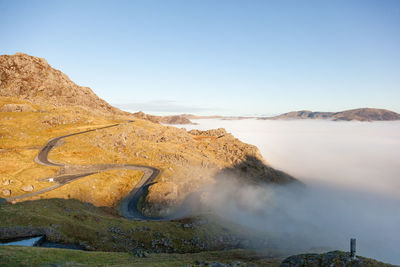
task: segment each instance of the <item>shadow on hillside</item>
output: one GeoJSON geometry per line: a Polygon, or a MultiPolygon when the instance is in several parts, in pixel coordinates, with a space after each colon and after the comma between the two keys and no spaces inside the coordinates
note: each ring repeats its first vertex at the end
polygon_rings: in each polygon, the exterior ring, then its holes
{"type": "MultiPolygon", "coordinates": [[[[302,183],[290,175],[275,169],[267,165],[259,159],[253,156],[247,156],[246,159],[230,167],[222,169],[214,176],[216,183],[209,187],[202,188],[197,191],[189,193],[184,199],[179,207],[178,207],[173,216],[177,218],[194,215],[199,212],[201,213],[210,211],[204,209],[202,202],[204,195],[203,193],[210,192],[214,195],[220,195],[228,187],[234,184],[237,185],[277,185],[284,186],[290,184],[303,185],[302,183]]],[[[216,196],[217,199],[222,196],[216,196]]]]}
{"type": "Polygon", "coordinates": [[[295,178],[286,173],[273,168],[267,165],[259,159],[253,156],[247,156],[244,160],[236,164],[231,167],[225,168],[218,172],[215,177],[217,181],[221,179],[230,178],[234,178],[242,180],[244,182],[260,183],[275,184],[284,185],[293,182],[299,182],[295,178]]]}

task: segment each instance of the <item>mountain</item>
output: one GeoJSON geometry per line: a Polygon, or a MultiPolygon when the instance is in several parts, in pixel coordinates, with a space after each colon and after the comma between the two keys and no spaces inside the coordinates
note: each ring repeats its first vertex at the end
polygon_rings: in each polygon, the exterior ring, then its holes
{"type": "Polygon", "coordinates": [[[400,120],[400,114],[388,110],[382,109],[364,108],[360,108],[362,109],[356,109],[343,111],[338,113],[334,114],[333,118],[337,120],[349,120],[370,121],[385,121],[400,120]]]}
{"type": "Polygon", "coordinates": [[[321,119],[340,120],[349,121],[353,120],[362,121],[387,121],[400,120],[400,114],[387,110],[383,109],[365,108],[358,108],[360,109],[355,109],[338,112],[316,112],[305,110],[299,111],[295,111],[287,113],[272,117],[264,117],[258,119],[271,120],[283,120],[306,119],[321,119]]]}
{"type": "Polygon", "coordinates": [[[95,112],[102,112],[120,114],[126,114],[126,113],[110,105],[105,101],[100,98],[88,87],[82,87],[77,85],[73,82],[62,72],[51,67],[45,59],[32,56],[22,53],[17,53],[14,55],[0,55],[0,96],[9,97],[16,97],[20,99],[27,100],[32,103],[37,104],[50,104],[56,106],[80,106],[95,112]]]}
{"type": "Polygon", "coordinates": [[[262,117],[228,116],[221,116],[217,115],[211,116],[200,116],[189,114],[182,114],[177,116],[184,118],[188,120],[207,119],[235,120],[249,119],[272,120],[286,120],[309,119],[322,119],[352,121],[350,120],[363,121],[389,121],[400,120],[400,114],[392,111],[383,109],[367,108],[358,108],[360,109],[355,109],[338,112],[315,112],[307,110],[294,111],[271,117],[262,117]]]}
{"type": "MultiPolygon", "coordinates": [[[[153,184],[149,186],[141,199],[141,211],[146,214],[155,216],[166,215],[182,202],[187,197],[201,188],[214,182],[224,175],[237,176],[245,183],[272,183],[283,184],[296,181],[293,177],[277,170],[267,164],[256,147],[242,142],[224,130],[188,132],[183,129],[161,125],[159,123],[191,123],[188,119],[181,116],[170,116],[164,117],[148,115],[141,112],[130,114],[113,107],[99,97],[89,88],[76,85],[62,72],[54,69],[43,59],[20,53],[10,56],[6,55],[0,56],[0,126],[0,175],[0,197],[12,198],[23,195],[25,186],[33,192],[46,186],[40,178],[58,175],[72,175],[85,166],[99,164],[138,164],[158,168],[161,172],[153,184]],[[93,129],[98,129],[81,135],[69,137],[53,149],[50,158],[65,164],[61,169],[35,165],[34,160],[38,152],[50,138],[66,135],[93,129]]],[[[68,197],[91,203],[95,205],[113,207],[132,190],[132,184],[141,177],[139,172],[121,170],[92,174],[86,181],[83,179],[36,197],[51,198],[68,197]]]]}

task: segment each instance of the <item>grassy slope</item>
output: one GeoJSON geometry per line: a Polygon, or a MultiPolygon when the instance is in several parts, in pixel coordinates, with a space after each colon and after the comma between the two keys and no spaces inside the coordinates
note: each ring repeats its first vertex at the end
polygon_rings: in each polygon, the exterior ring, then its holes
{"type": "Polygon", "coordinates": [[[135,257],[131,254],[127,253],[93,252],[73,251],[60,249],[12,247],[0,248],[0,262],[5,265],[32,266],[42,266],[56,264],[63,266],[74,266],[78,265],[91,266],[124,266],[128,265],[132,266],[173,266],[196,265],[196,261],[202,262],[206,261],[210,263],[215,261],[226,263],[240,262],[245,263],[268,267],[279,266],[281,259],[275,259],[267,258],[264,254],[253,251],[239,250],[231,250],[220,252],[206,252],[187,254],[151,254],[145,258],[141,258],[135,257]]]}
{"type": "Polygon", "coordinates": [[[351,261],[349,252],[337,251],[332,251],[325,253],[318,254],[312,253],[295,255],[285,259],[282,263],[283,266],[317,266],[331,266],[356,267],[360,266],[367,267],[395,267],[395,265],[390,264],[378,261],[373,259],[360,256],[356,256],[357,260],[351,261]]]}
{"type": "MultiPolygon", "coordinates": [[[[57,233],[50,232],[47,237],[52,241],[85,245],[94,250],[109,251],[129,251],[136,248],[140,248],[151,251],[164,252],[177,252],[181,253],[192,252],[198,252],[206,250],[218,250],[231,247],[228,240],[234,236],[239,240],[260,240],[260,233],[216,219],[211,220],[197,219],[185,219],[173,221],[130,221],[118,216],[113,209],[96,207],[88,203],[84,203],[76,200],[52,199],[29,201],[14,204],[0,203],[0,229],[12,229],[16,226],[22,226],[29,229],[50,228],[57,233]],[[194,226],[186,227],[184,226],[192,223],[201,220],[201,223],[194,226]],[[168,239],[168,245],[163,241],[168,239]]],[[[269,251],[275,255],[282,255],[272,247],[269,251]]]]}

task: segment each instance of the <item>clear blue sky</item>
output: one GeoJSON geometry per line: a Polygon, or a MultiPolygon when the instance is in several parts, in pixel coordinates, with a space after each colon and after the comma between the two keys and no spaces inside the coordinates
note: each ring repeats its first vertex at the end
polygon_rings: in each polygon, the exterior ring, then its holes
{"type": "Polygon", "coordinates": [[[77,84],[90,87],[101,97],[112,104],[135,110],[140,109],[157,114],[162,112],[235,115],[274,114],[293,110],[308,109],[318,111],[334,111],[362,107],[372,107],[385,108],[400,112],[400,1],[380,0],[280,1],[189,0],[175,1],[163,0],[153,1],[24,1],[0,0],[0,54],[13,54],[19,51],[45,58],[54,67],[64,72],[77,84]]]}

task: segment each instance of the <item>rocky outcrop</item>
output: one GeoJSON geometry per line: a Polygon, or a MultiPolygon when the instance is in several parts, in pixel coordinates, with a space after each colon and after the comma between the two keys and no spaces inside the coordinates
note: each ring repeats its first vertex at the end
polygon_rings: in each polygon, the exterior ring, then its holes
{"type": "Polygon", "coordinates": [[[0,108],[0,112],[32,112],[37,111],[31,105],[23,104],[5,104],[0,108]]]}
{"type": "Polygon", "coordinates": [[[204,131],[194,130],[187,132],[173,128],[168,131],[158,134],[155,130],[148,134],[155,134],[156,144],[164,140],[169,147],[179,144],[174,154],[168,154],[160,150],[158,153],[161,162],[169,166],[173,175],[153,185],[149,187],[149,191],[142,206],[142,212],[148,216],[165,216],[169,213],[173,213],[174,207],[179,207],[181,202],[188,200],[203,188],[227,177],[231,179],[237,178],[245,183],[250,183],[257,184],[262,183],[285,184],[297,181],[289,175],[273,168],[264,161],[257,147],[242,142],[234,137],[223,128],[204,131]]]}
{"type": "Polygon", "coordinates": [[[192,124],[192,123],[189,119],[182,115],[168,116],[158,116],[147,114],[141,111],[140,111],[133,114],[135,117],[146,120],[156,123],[173,124],[192,124]]]}
{"type": "Polygon", "coordinates": [[[21,190],[25,192],[29,192],[33,191],[34,188],[33,185],[26,185],[22,187],[21,190]]]}
{"type": "Polygon", "coordinates": [[[7,197],[8,196],[12,195],[11,194],[11,190],[7,189],[3,189],[5,190],[2,190],[2,195],[7,197]]]}
{"type": "Polygon", "coordinates": [[[5,180],[4,180],[2,184],[5,186],[12,184],[13,181],[8,179],[7,179],[5,180]]]}
{"type": "Polygon", "coordinates": [[[161,119],[161,123],[168,124],[192,124],[192,122],[187,118],[183,116],[179,115],[176,115],[172,116],[163,116],[161,119]]]}
{"type": "Polygon", "coordinates": [[[156,123],[160,123],[161,117],[159,116],[150,115],[145,113],[141,111],[135,113],[133,113],[133,116],[137,118],[146,120],[156,123]]]}
{"type": "Polygon", "coordinates": [[[223,136],[227,135],[227,133],[225,129],[223,128],[220,128],[216,129],[212,129],[204,131],[193,129],[195,130],[192,130],[188,131],[189,134],[199,136],[219,137],[223,137],[223,136]]]}
{"type": "Polygon", "coordinates": [[[88,108],[92,111],[122,114],[126,113],[110,105],[106,102],[98,97],[89,87],[82,87],[77,85],[73,82],[62,72],[51,67],[45,59],[31,56],[22,53],[18,53],[14,55],[0,55],[0,96],[11,97],[17,97],[31,102],[37,104],[51,104],[57,106],[80,106],[88,108]]]}

